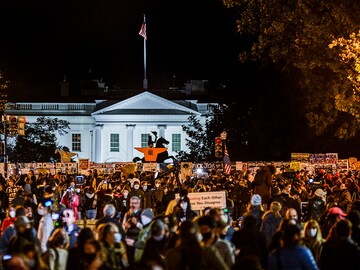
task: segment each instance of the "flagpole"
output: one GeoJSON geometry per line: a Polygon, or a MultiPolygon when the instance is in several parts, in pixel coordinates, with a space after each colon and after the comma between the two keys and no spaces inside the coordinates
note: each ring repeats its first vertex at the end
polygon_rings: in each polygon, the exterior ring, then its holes
{"type": "MultiPolygon", "coordinates": [[[[144,75],[143,86],[144,90],[147,90],[148,86],[148,83],[146,73],[146,39],[148,39],[144,37],[144,42],[143,40],[144,44],[144,75]]],[[[146,18],[144,13],[144,20],[143,22],[146,26],[146,18]]]]}

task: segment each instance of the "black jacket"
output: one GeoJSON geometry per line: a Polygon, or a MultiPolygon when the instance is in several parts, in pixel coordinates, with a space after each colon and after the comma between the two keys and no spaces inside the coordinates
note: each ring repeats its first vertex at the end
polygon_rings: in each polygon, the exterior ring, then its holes
{"type": "Polygon", "coordinates": [[[312,219],[316,220],[318,223],[320,220],[320,218],[323,213],[325,210],[325,202],[318,196],[314,196],[313,198],[309,200],[306,210],[306,218],[307,220],[312,219]]]}
{"type": "Polygon", "coordinates": [[[320,257],[320,269],[332,270],[332,269],[360,270],[360,249],[350,238],[340,237],[333,237],[328,240],[323,244],[323,248],[320,257]]]}

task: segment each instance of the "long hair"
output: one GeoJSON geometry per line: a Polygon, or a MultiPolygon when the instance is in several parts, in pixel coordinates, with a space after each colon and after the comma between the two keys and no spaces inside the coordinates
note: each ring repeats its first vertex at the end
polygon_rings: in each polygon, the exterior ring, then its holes
{"type": "Polygon", "coordinates": [[[318,222],[315,220],[311,219],[307,221],[304,226],[304,237],[305,239],[309,239],[311,238],[307,236],[307,230],[311,228],[316,228],[317,230],[316,236],[314,237],[314,241],[318,242],[322,242],[323,240],[321,229],[318,222]]]}
{"type": "Polygon", "coordinates": [[[55,249],[56,248],[62,248],[67,249],[69,245],[69,238],[67,234],[64,229],[60,228],[58,228],[54,230],[50,237],[48,241],[48,247],[51,248],[55,249]]]}
{"type": "Polygon", "coordinates": [[[282,207],[280,202],[274,201],[270,203],[270,209],[264,213],[263,218],[264,219],[269,213],[273,213],[275,217],[276,218],[277,218],[281,217],[281,213],[280,212],[282,207]]]}

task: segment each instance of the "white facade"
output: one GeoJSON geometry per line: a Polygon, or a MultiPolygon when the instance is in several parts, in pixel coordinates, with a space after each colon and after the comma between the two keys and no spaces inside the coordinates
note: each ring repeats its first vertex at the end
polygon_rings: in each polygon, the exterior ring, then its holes
{"type": "Polygon", "coordinates": [[[186,151],[186,134],[182,129],[182,125],[187,125],[189,116],[196,115],[201,123],[205,124],[205,115],[209,113],[209,104],[199,103],[195,100],[183,100],[171,101],[146,91],[127,99],[119,101],[111,101],[103,100],[92,103],[17,103],[17,110],[6,110],[9,115],[25,116],[28,123],[34,123],[39,116],[50,117],[68,121],[70,129],[66,135],[57,136],[57,141],[60,146],[67,146],[72,151],[78,154],[77,158],[82,158],[99,163],[106,162],[131,162],[135,156],[142,158],[143,154],[137,151],[134,147],[144,147],[144,139],[153,131],[157,131],[158,137],[163,137],[169,141],[168,149],[169,155],[177,155],[173,148],[175,142],[171,141],[174,135],[179,141],[176,146],[182,150],[186,151]],[[113,145],[110,141],[112,136],[113,145]],[[143,146],[141,140],[143,137],[143,146]]]}

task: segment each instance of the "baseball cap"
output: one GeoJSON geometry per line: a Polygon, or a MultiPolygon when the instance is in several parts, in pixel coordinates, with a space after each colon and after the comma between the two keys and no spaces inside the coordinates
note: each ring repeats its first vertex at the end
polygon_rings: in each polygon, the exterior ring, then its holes
{"type": "Polygon", "coordinates": [[[333,207],[329,209],[328,214],[337,214],[344,217],[348,215],[340,208],[338,207],[333,207]]]}

